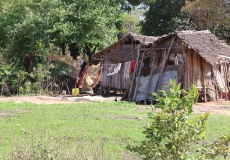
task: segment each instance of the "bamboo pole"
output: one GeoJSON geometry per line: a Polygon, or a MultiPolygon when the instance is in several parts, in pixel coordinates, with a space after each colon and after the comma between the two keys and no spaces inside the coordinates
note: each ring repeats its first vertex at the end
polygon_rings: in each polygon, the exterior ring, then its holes
{"type": "Polygon", "coordinates": [[[139,69],[138,75],[135,88],[134,93],[134,95],[132,101],[134,101],[136,97],[137,90],[139,82],[141,72],[143,63],[143,61],[145,53],[142,53],[142,57],[141,62],[139,69]]]}
{"type": "MultiPolygon", "coordinates": [[[[155,93],[159,88],[162,77],[163,72],[166,64],[167,59],[169,55],[171,48],[176,37],[173,37],[171,43],[167,52],[166,55],[163,60],[162,65],[158,79],[156,84],[155,93]]],[[[166,48],[165,51],[166,53],[166,48]]]]}

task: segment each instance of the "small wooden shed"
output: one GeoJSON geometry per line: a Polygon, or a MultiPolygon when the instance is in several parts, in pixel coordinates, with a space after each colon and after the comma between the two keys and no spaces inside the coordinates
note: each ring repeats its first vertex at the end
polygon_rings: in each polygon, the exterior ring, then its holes
{"type": "Polygon", "coordinates": [[[230,59],[230,47],[226,43],[222,42],[209,31],[177,31],[161,37],[156,40],[153,45],[140,61],[143,64],[137,68],[136,77],[133,85],[135,89],[129,93],[129,101],[145,101],[153,98],[152,93],[165,88],[169,83],[170,79],[176,80],[177,83],[181,83],[183,89],[188,90],[192,84],[196,85],[200,93],[200,98],[206,102],[208,100],[217,100],[223,98],[229,99],[229,91],[230,73],[229,69],[230,59]]]}
{"type": "Polygon", "coordinates": [[[102,59],[102,64],[103,68],[102,71],[102,75],[100,84],[101,86],[101,90],[105,90],[107,91],[107,95],[109,95],[111,89],[120,90],[126,90],[130,84],[131,80],[130,70],[132,62],[137,59],[138,55],[138,48],[141,47],[143,51],[144,50],[150,47],[156,39],[156,37],[144,36],[132,34],[130,33],[116,42],[105,48],[94,55],[93,58],[100,59],[102,59]]]}

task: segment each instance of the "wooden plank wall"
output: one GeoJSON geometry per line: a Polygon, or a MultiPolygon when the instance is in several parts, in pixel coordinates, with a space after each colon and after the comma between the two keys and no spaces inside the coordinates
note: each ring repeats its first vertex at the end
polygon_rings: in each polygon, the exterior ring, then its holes
{"type": "Polygon", "coordinates": [[[202,80],[202,73],[204,76],[204,85],[207,89],[206,90],[208,95],[214,100],[216,99],[215,87],[212,82],[211,69],[211,64],[210,64],[205,60],[198,55],[195,51],[191,50],[189,50],[188,49],[186,57],[187,55],[187,88],[185,89],[189,89],[194,83],[197,86],[198,90],[204,92],[202,89],[203,85],[202,80]],[[203,74],[202,71],[202,66],[203,68],[203,74]]]}
{"type": "Polygon", "coordinates": [[[128,79],[125,79],[125,76],[124,71],[125,73],[124,63],[122,63],[120,71],[118,73],[111,76],[107,76],[108,72],[109,73],[108,69],[111,63],[107,60],[108,61],[103,61],[103,66],[101,82],[101,87],[105,88],[107,87],[117,89],[127,89],[128,87],[129,82],[130,84],[131,78],[129,75],[128,79]]]}

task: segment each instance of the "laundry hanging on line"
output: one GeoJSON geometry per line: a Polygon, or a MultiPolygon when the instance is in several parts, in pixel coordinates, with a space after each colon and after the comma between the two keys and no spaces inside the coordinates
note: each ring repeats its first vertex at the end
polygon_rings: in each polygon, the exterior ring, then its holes
{"type": "Polygon", "coordinates": [[[117,73],[118,73],[121,68],[121,64],[123,63],[118,63],[118,64],[112,73],[106,74],[109,76],[111,76],[117,73]]]}

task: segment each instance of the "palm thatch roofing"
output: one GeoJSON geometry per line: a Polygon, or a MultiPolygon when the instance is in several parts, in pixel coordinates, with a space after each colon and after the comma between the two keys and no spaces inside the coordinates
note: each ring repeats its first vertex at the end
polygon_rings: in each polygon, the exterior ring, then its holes
{"type": "Polygon", "coordinates": [[[114,62],[122,62],[129,61],[135,59],[136,59],[136,47],[150,47],[147,45],[151,45],[157,38],[158,37],[146,36],[131,34],[131,33],[120,39],[116,42],[112,44],[104,49],[93,55],[93,58],[102,59],[109,59],[114,62]]]}
{"type": "Polygon", "coordinates": [[[225,63],[230,63],[230,46],[225,43],[221,41],[214,35],[209,31],[208,30],[200,31],[195,31],[189,30],[187,31],[176,31],[167,35],[165,35],[157,39],[154,43],[154,45],[158,45],[160,44],[167,39],[171,38],[175,36],[179,37],[182,41],[182,45],[186,46],[188,49],[192,49],[208,62],[213,65],[215,65],[225,63]]]}

